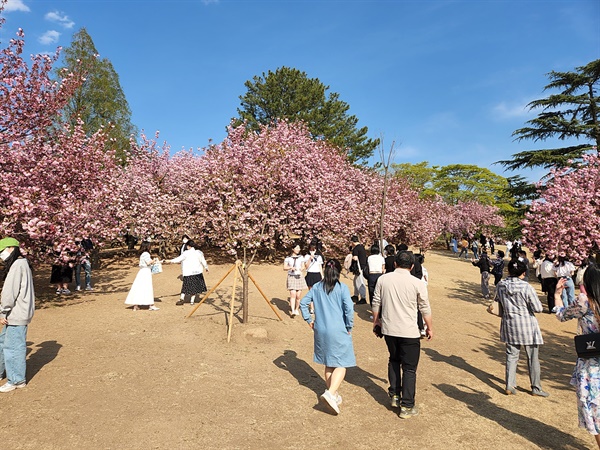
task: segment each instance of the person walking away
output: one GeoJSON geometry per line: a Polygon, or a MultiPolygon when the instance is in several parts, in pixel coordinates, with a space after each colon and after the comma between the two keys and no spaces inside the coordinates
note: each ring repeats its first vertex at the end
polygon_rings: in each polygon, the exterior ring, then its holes
{"type": "Polygon", "coordinates": [[[452,255],[457,255],[458,253],[458,244],[457,240],[455,236],[452,236],[450,243],[452,253],[454,254],[452,255]]]}
{"type": "Polygon", "coordinates": [[[11,236],[0,240],[0,258],[4,263],[4,268],[2,276],[4,282],[0,296],[0,324],[2,328],[0,335],[0,379],[6,377],[7,381],[4,385],[0,386],[0,392],[8,392],[26,387],[26,339],[28,326],[32,319],[35,309],[35,296],[32,272],[28,261],[21,254],[19,242],[11,236]]]}
{"type": "Polygon", "coordinates": [[[76,254],[75,277],[77,291],[81,291],[81,272],[83,268],[85,278],[85,291],[92,291],[91,280],[92,268],[91,257],[94,246],[90,238],[80,238],[74,240],[77,247],[76,254]]]}
{"type": "Polygon", "coordinates": [[[392,244],[388,244],[385,248],[385,273],[393,272],[395,269],[395,252],[396,254],[395,248],[392,244]]]}
{"type": "MultiPolygon", "coordinates": [[[[555,302],[557,307],[556,318],[562,322],[573,319],[578,319],[577,329],[580,336],[600,332],[599,318],[600,304],[600,270],[596,265],[588,267],[583,276],[583,288],[575,303],[566,306],[561,299],[566,280],[562,279],[558,280],[555,295],[555,302]]],[[[584,428],[595,437],[596,443],[600,449],[600,410],[598,406],[600,402],[600,356],[587,358],[577,358],[576,364],[570,382],[576,389],[579,427],[584,428]]]]}
{"type": "Polygon", "coordinates": [[[505,376],[506,380],[505,393],[509,395],[517,394],[516,372],[521,346],[525,348],[527,354],[528,368],[533,396],[546,397],[550,394],[542,390],[539,357],[539,346],[543,344],[543,340],[538,322],[534,314],[536,312],[542,312],[543,307],[533,287],[522,279],[526,269],[522,261],[512,260],[508,263],[509,276],[497,285],[496,297],[502,306],[503,314],[501,319],[500,336],[501,340],[506,346],[506,369],[505,376]]]}
{"type": "Polygon", "coordinates": [[[326,390],[320,397],[320,401],[334,414],[339,414],[342,399],[338,391],[346,373],[346,368],[356,366],[356,362],[351,334],[354,322],[354,309],[349,290],[347,286],[339,281],[341,266],[338,260],[331,259],[325,264],[323,280],[314,285],[300,302],[300,308],[303,318],[314,332],[314,362],[325,366],[325,374],[326,390]],[[314,309],[314,321],[310,313],[309,306],[312,302],[314,309]]]}
{"type": "Polygon", "coordinates": [[[354,291],[353,300],[358,304],[366,304],[366,297],[367,293],[366,284],[366,277],[368,277],[368,268],[366,250],[363,244],[359,243],[358,236],[354,235],[350,238],[353,245],[352,255],[354,260],[358,261],[359,273],[355,274],[353,282],[354,286],[354,291]]]}
{"type": "Polygon", "coordinates": [[[555,312],[555,292],[558,279],[556,275],[554,262],[556,256],[552,253],[546,253],[546,256],[540,267],[540,275],[542,279],[542,289],[547,295],[547,299],[548,313],[551,314],[555,312]]]}
{"type": "Polygon", "coordinates": [[[526,271],[524,275],[524,281],[529,282],[530,261],[527,257],[527,252],[521,248],[518,252],[518,260],[523,262],[526,268],[526,271]]]}
{"type": "Polygon", "coordinates": [[[557,278],[562,278],[566,281],[563,283],[562,298],[563,304],[567,306],[575,302],[575,286],[572,277],[575,271],[575,266],[569,261],[564,252],[561,252],[555,262],[554,270],[557,278]]]}
{"type": "Polygon", "coordinates": [[[473,258],[475,259],[479,259],[479,247],[477,239],[473,239],[471,246],[471,249],[473,253],[473,258]]]}
{"type": "Polygon", "coordinates": [[[399,417],[405,419],[418,415],[418,409],[415,403],[416,389],[416,376],[420,353],[420,335],[417,323],[417,310],[420,310],[427,327],[426,332],[429,339],[433,338],[432,315],[426,286],[424,282],[411,275],[410,271],[413,266],[413,255],[406,251],[400,251],[396,256],[396,271],[382,275],[378,281],[372,305],[374,330],[380,326],[389,351],[388,376],[390,384],[389,391],[392,408],[400,407],[399,417]]]}
{"type": "Polygon", "coordinates": [[[206,292],[207,288],[203,273],[209,271],[208,266],[203,253],[192,240],[188,240],[186,244],[186,250],[179,256],[165,262],[172,264],[181,263],[182,275],[182,286],[180,296],[180,300],[175,303],[179,306],[184,305],[185,296],[190,295],[190,304],[193,305],[197,295],[206,292]]]}
{"type": "Polygon", "coordinates": [[[468,251],[469,243],[467,239],[463,237],[463,238],[460,243],[461,250],[458,256],[458,258],[461,258],[464,252],[465,259],[469,258],[468,257],[468,251]]]}
{"type": "Polygon", "coordinates": [[[370,250],[370,255],[367,260],[368,268],[368,278],[369,300],[372,304],[372,299],[374,295],[374,291],[376,283],[379,278],[385,271],[385,259],[380,253],[380,249],[375,245],[373,245],[370,250]]]}
{"type": "Polygon", "coordinates": [[[498,285],[502,278],[504,269],[504,252],[498,249],[497,255],[495,259],[491,261],[492,267],[491,273],[494,275],[494,286],[498,285]]]}
{"type": "Polygon", "coordinates": [[[151,244],[149,241],[144,241],[140,247],[141,254],[139,261],[139,270],[127,296],[125,302],[126,305],[133,305],[133,311],[140,310],[139,306],[148,306],[148,310],[155,311],[160,309],[154,305],[154,295],[151,268],[152,264],[159,262],[158,258],[152,259],[150,254],[151,244]]]}
{"type": "Polygon", "coordinates": [[[484,299],[490,299],[489,283],[489,279],[491,267],[491,263],[489,259],[486,251],[482,251],[481,255],[479,259],[472,259],[472,265],[478,267],[480,271],[481,283],[481,292],[484,299]]]}
{"type": "Polygon", "coordinates": [[[302,290],[306,289],[307,287],[305,280],[302,276],[302,272],[305,267],[305,258],[299,254],[301,250],[299,245],[294,245],[291,255],[285,258],[284,263],[283,270],[288,272],[286,286],[289,292],[290,304],[290,316],[294,317],[299,314],[299,306],[302,290]]]}

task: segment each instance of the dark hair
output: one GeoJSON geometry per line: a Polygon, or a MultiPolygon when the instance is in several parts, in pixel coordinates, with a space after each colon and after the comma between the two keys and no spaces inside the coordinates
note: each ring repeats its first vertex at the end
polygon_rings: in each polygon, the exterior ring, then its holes
{"type": "Polygon", "coordinates": [[[527,269],[525,263],[517,259],[513,259],[509,261],[508,266],[508,270],[509,276],[514,277],[518,277],[525,273],[527,269]]]}
{"type": "Polygon", "coordinates": [[[145,241],[143,241],[140,246],[140,250],[142,253],[147,251],[148,252],[150,251],[151,247],[151,242],[145,241]]]}
{"type": "Polygon", "coordinates": [[[497,251],[498,257],[503,258],[504,258],[505,254],[502,250],[499,250],[497,251]]]}
{"type": "Polygon", "coordinates": [[[5,261],[5,266],[1,276],[1,280],[4,280],[8,274],[10,269],[12,265],[18,258],[22,256],[22,254],[19,247],[14,247],[14,249],[10,255],[5,261]]]}
{"type": "Polygon", "coordinates": [[[406,269],[410,269],[414,264],[414,257],[412,252],[406,251],[401,251],[396,254],[395,259],[396,267],[406,269]]]}
{"type": "Polygon", "coordinates": [[[539,250],[534,251],[533,256],[535,259],[539,259],[540,258],[542,253],[541,250],[537,249],[539,250]]]}
{"type": "Polygon", "coordinates": [[[519,255],[521,255],[525,257],[526,257],[527,253],[525,250],[519,250],[519,255]]]}
{"type": "Polygon", "coordinates": [[[187,243],[184,245],[186,245],[186,249],[191,248],[196,248],[196,245],[194,241],[190,239],[189,239],[187,243]]]}
{"type": "Polygon", "coordinates": [[[388,256],[396,254],[395,253],[395,249],[393,245],[392,244],[388,244],[384,249],[386,253],[388,256]]]}
{"type": "Polygon", "coordinates": [[[331,259],[326,262],[324,270],[323,287],[327,294],[331,293],[337,283],[339,283],[339,279],[341,271],[341,266],[340,262],[336,259],[331,259]]]}
{"type": "Polygon", "coordinates": [[[381,253],[378,245],[372,245],[370,249],[370,253],[373,255],[381,253]]]}
{"type": "Polygon", "coordinates": [[[423,264],[425,258],[423,254],[421,253],[414,255],[416,261],[417,261],[421,264],[423,264]]]}
{"type": "Polygon", "coordinates": [[[357,243],[358,242],[359,242],[358,236],[354,235],[351,238],[351,242],[357,243]]]}
{"type": "Polygon", "coordinates": [[[398,252],[403,251],[408,251],[408,247],[407,244],[402,243],[397,246],[397,248],[398,252]]]}
{"type": "Polygon", "coordinates": [[[310,252],[310,250],[315,250],[315,252],[317,248],[317,244],[312,242],[311,242],[308,247],[310,252]]]}
{"type": "Polygon", "coordinates": [[[589,300],[592,300],[595,304],[594,311],[600,311],[600,268],[596,265],[592,265],[590,264],[585,271],[583,277],[583,281],[585,289],[589,300]]]}

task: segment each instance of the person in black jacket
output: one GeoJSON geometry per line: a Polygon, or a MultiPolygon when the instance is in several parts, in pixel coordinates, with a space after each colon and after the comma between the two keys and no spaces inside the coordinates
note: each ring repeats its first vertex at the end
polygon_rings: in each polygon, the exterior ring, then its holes
{"type": "Polygon", "coordinates": [[[481,276],[481,289],[482,295],[485,300],[490,298],[489,284],[489,280],[491,263],[485,250],[481,254],[479,259],[472,259],[473,266],[479,267],[480,272],[481,276]]]}

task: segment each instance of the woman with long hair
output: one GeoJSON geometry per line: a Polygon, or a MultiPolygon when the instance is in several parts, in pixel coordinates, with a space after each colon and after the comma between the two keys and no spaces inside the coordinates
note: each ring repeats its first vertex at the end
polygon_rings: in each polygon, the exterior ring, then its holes
{"type": "MultiPolygon", "coordinates": [[[[585,272],[583,278],[583,288],[576,301],[572,304],[564,305],[562,298],[562,294],[565,288],[566,280],[562,278],[558,280],[554,298],[557,309],[556,316],[560,321],[565,321],[578,318],[578,334],[582,335],[600,332],[600,269],[594,265],[590,265],[585,272]]],[[[576,386],[579,426],[585,429],[595,437],[597,445],[600,449],[600,357],[578,358],[569,384],[576,386]]]]}
{"type": "Polygon", "coordinates": [[[26,338],[28,326],[34,314],[35,306],[35,297],[32,273],[29,263],[21,254],[19,242],[11,236],[0,240],[0,257],[4,262],[5,267],[1,278],[4,282],[1,294],[0,324],[2,328],[0,335],[0,379],[6,371],[7,382],[0,388],[0,392],[7,392],[26,387],[26,338]]]}
{"type": "Polygon", "coordinates": [[[145,241],[140,245],[141,256],[140,254],[139,265],[140,269],[134,281],[125,301],[125,305],[133,305],[133,311],[139,310],[139,306],[148,306],[149,310],[154,311],[160,309],[154,305],[154,295],[151,268],[152,264],[159,261],[157,258],[153,259],[150,254],[151,246],[151,242],[145,241]]]}
{"type": "Polygon", "coordinates": [[[325,381],[327,389],[320,397],[320,401],[334,414],[339,414],[342,400],[338,390],[345,376],[347,367],[352,367],[356,365],[351,332],[353,327],[354,315],[353,304],[348,287],[339,281],[341,270],[341,264],[336,259],[329,259],[325,265],[323,280],[315,285],[300,302],[300,309],[304,319],[314,332],[314,362],[325,365],[325,381]],[[314,320],[309,311],[309,306],[312,301],[314,309],[314,320]]]}
{"type": "Polygon", "coordinates": [[[207,288],[203,273],[209,271],[208,266],[203,253],[192,240],[187,240],[184,251],[177,257],[166,262],[172,264],[177,263],[181,263],[182,267],[182,274],[183,280],[180,296],[180,300],[175,304],[179,306],[184,304],[185,295],[190,295],[190,304],[193,305],[197,295],[206,292],[207,288]]]}

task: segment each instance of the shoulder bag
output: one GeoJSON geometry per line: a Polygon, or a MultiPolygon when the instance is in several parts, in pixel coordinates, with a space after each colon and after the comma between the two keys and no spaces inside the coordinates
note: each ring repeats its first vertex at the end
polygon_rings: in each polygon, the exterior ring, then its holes
{"type": "Polygon", "coordinates": [[[600,356],[600,333],[588,333],[590,334],[579,335],[574,337],[575,347],[578,357],[586,359],[600,356]]]}

